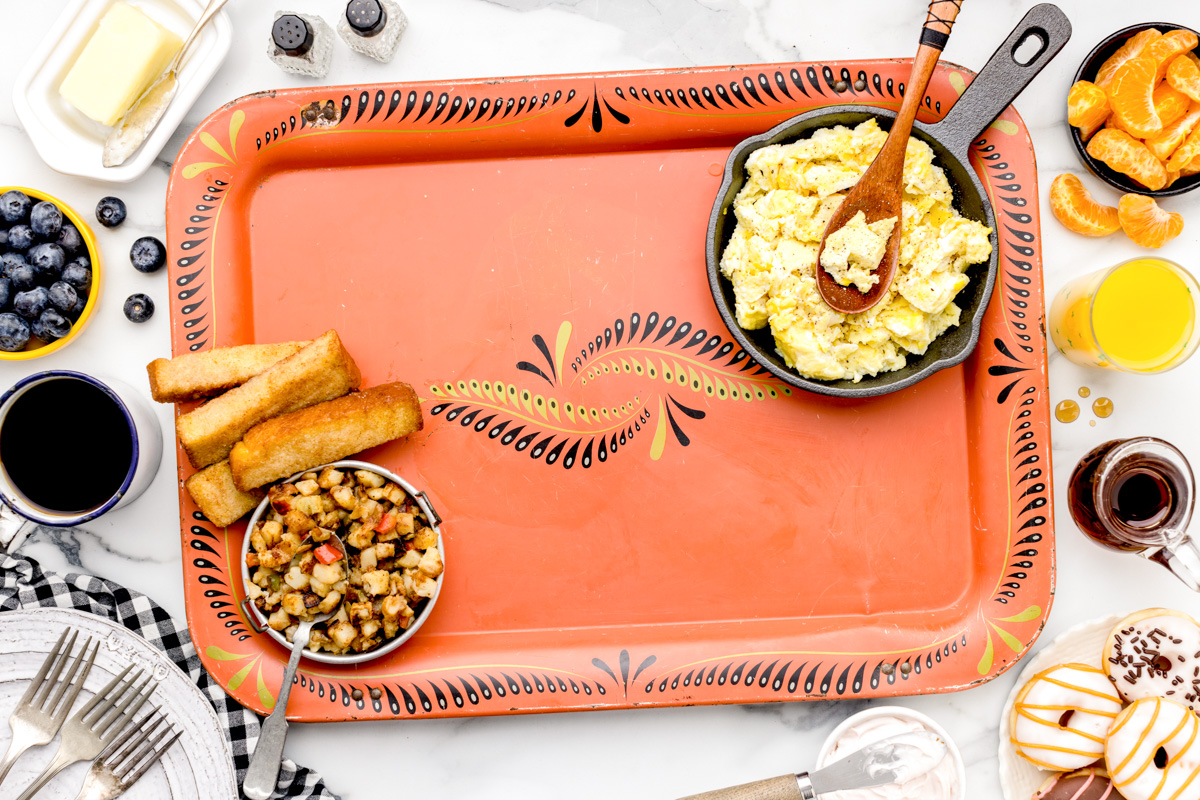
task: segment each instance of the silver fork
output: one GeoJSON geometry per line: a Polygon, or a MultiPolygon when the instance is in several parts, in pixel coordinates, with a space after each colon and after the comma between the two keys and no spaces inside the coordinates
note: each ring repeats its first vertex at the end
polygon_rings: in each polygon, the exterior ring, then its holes
{"type": "Polygon", "coordinates": [[[17,800],[28,800],[62,769],[76,762],[94,760],[106,746],[116,739],[155,689],[152,675],[147,675],[139,686],[138,681],[145,672],[141,669],[127,678],[132,669],[131,664],[98,693],[63,725],[59,749],[41,774],[22,793],[17,800]]]}
{"type": "Polygon", "coordinates": [[[130,788],[172,745],[181,736],[164,717],[159,709],[155,709],[110,743],[91,766],[76,800],[113,800],[130,788]]]}
{"type": "Polygon", "coordinates": [[[33,747],[46,745],[54,738],[66,719],[91,668],[99,648],[99,642],[90,637],[85,641],[79,654],[72,659],[71,653],[79,633],[65,628],[57,643],[45,660],[9,720],[12,736],[8,751],[0,765],[0,784],[4,780],[13,765],[24,752],[33,747]],[[89,655],[87,650],[94,644],[89,655]]]}

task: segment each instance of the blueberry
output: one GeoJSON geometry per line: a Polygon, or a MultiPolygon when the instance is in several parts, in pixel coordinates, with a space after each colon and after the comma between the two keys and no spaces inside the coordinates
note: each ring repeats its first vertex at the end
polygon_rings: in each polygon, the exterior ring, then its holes
{"type": "Polygon", "coordinates": [[[91,267],[90,258],[86,255],[82,254],[75,257],[70,263],[80,265],[90,271],[91,267]]]}
{"type": "Polygon", "coordinates": [[[0,252],[6,251],[8,247],[8,232],[7,228],[0,228],[0,252]]]}
{"type": "Polygon", "coordinates": [[[37,284],[36,276],[32,268],[27,265],[22,265],[13,269],[9,276],[14,290],[21,292],[33,289],[37,284]]]}
{"type": "Polygon", "coordinates": [[[65,312],[69,311],[77,302],[78,298],[78,294],[74,288],[63,281],[59,281],[50,286],[48,291],[50,303],[60,311],[65,312]]]}
{"type": "Polygon", "coordinates": [[[14,301],[14,307],[17,313],[28,319],[34,319],[40,316],[49,303],[49,291],[44,287],[38,286],[30,290],[18,293],[14,301]]]}
{"type": "Polygon", "coordinates": [[[20,266],[28,266],[28,262],[26,256],[22,254],[14,252],[0,254],[0,277],[10,277],[12,271],[20,266]]]}
{"type": "Polygon", "coordinates": [[[8,244],[11,250],[18,251],[24,251],[32,247],[36,239],[36,237],[31,227],[26,224],[18,224],[11,227],[8,232],[8,244]]]}
{"type": "Polygon", "coordinates": [[[60,233],[63,223],[63,215],[60,209],[52,203],[45,200],[34,205],[30,213],[30,226],[35,234],[45,240],[52,241],[56,239],[60,233]]]}
{"type": "Polygon", "coordinates": [[[25,320],[13,313],[2,313],[0,317],[0,350],[15,352],[23,350],[30,337],[30,326],[25,320]]]}
{"type": "Polygon", "coordinates": [[[130,252],[130,260],[135,269],[143,273],[154,273],[166,263],[166,250],[164,244],[155,237],[142,237],[135,241],[130,252]]]}
{"type": "Polygon", "coordinates": [[[127,298],[124,304],[124,312],[127,318],[131,321],[137,323],[145,322],[153,316],[154,310],[154,304],[150,297],[144,294],[139,293],[131,295],[127,298]]]}
{"type": "Polygon", "coordinates": [[[96,217],[100,224],[111,229],[118,226],[126,219],[126,207],[123,201],[116,197],[110,196],[101,199],[98,203],[96,209],[96,217]]]}
{"type": "Polygon", "coordinates": [[[66,312],[66,316],[73,321],[78,319],[82,314],[87,303],[87,295],[82,293],[78,295],[78,299],[75,305],[70,310],[66,312]]]}
{"type": "Polygon", "coordinates": [[[61,280],[79,292],[85,293],[90,288],[91,280],[91,271],[87,267],[82,265],[77,260],[72,262],[63,269],[61,280]]]}
{"type": "Polygon", "coordinates": [[[11,190],[0,195],[0,218],[10,225],[27,221],[32,205],[32,200],[23,192],[16,190],[11,190]]]}
{"type": "Polygon", "coordinates": [[[66,262],[66,256],[63,250],[59,245],[51,243],[44,243],[36,245],[28,251],[28,260],[30,265],[34,270],[38,280],[48,285],[58,279],[66,262]]]}
{"type": "Polygon", "coordinates": [[[70,331],[72,323],[57,310],[51,308],[45,310],[32,324],[32,331],[34,335],[46,342],[52,342],[65,337],[70,331]]]}
{"type": "Polygon", "coordinates": [[[56,242],[68,255],[73,255],[84,248],[84,241],[79,231],[74,225],[64,222],[56,242]]]}
{"type": "Polygon", "coordinates": [[[11,286],[11,281],[7,278],[0,278],[0,310],[5,309],[8,305],[12,295],[11,286]]]}

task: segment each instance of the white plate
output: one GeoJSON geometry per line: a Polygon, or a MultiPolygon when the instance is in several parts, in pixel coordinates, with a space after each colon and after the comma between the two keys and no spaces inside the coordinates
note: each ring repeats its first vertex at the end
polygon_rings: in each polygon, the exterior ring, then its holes
{"type": "Polygon", "coordinates": [[[1029,800],[1045,781],[1055,773],[1041,769],[1019,756],[1011,742],[1009,722],[1016,698],[1022,688],[1037,673],[1061,663],[1079,663],[1102,668],[1103,652],[1109,635],[1119,622],[1129,615],[1116,615],[1086,622],[1065,631],[1042,649],[1025,665],[1008,697],[1000,721],[999,762],[999,776],[1005,800],[1029,800]]]}
{"type": "MultiPolygon", "coordinates": [[[[139,636],[109,620],[73,610],[45,608],[0,613],[0,717],[0,752],[6,751],[12,734],[5,723],[65,627],[80,630],[75,652],[88,634],[98,636],[102,643],[92,669],[75,704],[75,710],[129,664],[151,671],[159,683],[151,698],[183,735],[164,755],[124,796],[123,800],[228,800],[239,795],[230,750],[214,709],[198,688],[162,653],[139,636]]],[[[50,745],[28,751],[16,764],[0,790],[6,797],[14,797],[38,775],[57,749],[58,737],[50,745]]],[[[67,768],[37,793],[38,800],[70,800],[77,795],[90,764],[84,762],[67,768]]]]}
{"type": "MultiPolygon", "coordinates": [[[[117,182],[133,181],[147,170],[222,63],[232,43],[232,27],[224,11],[218,13],[199,36],[178,75],[179,84],[176,97],[142,148],[121,167],[105,168],[101,162],[104,143],[111,130],[80,113],[60,96],[58,87],[114,0],[74,0],[57,20],[17,78],[12,95],[15,111],[40,156],[54,170],[66,174],[117,182]]],[[[129,0],[133,5],[184,40],[199,16],[204,3],[197,0],[129,0]]]]}

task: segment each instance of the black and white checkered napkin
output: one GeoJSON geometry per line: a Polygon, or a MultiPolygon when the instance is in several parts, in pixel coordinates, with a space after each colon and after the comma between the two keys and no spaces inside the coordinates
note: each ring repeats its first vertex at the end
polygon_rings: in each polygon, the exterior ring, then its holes
{"type": "MultiPolygon", "coordinates": [[[[186,628],[179,628],[167,612],[149,598],[110,581],[83,574],[59,575],[42,571],[36,560],[0,553],[0,612],[25,608],[52,607],[75,609],[111,619],[140,635],[164,652],[201,690],[213,706],[230,742],[239,787],[260,732],[260,722],[257,716],[230,698],[203,668],[186,628]]],[[[337,800],[326,788],[320,776],[285,759],[282,765],[274,798],[299,798],[318,800],[337,800]]]]}

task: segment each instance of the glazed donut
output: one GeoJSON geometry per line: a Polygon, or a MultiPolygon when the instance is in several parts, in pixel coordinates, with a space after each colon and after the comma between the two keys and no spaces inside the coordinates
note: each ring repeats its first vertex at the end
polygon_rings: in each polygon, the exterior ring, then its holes
{"type": "Polygon", "coordinates": [[[1107,773],[1094,767],[1066,774],[1059,774],[1049,778],[1030,800],[1122,800],[1121,796],[1114,787],[1107,773]]]}
{"type": "Polygon", "coordinates": [[[1041,768],[1056,771],[1077,770],[1092,764],[1103,756],[1106,736],[1123,703],[1112,684],[1100,669],[1076,663],[1058,665],[1037,674],[1019,691],[1010,720],[1011,741],[1019,755],[1041,768]]]}
{"type": "Polygon", "coordinates": [[[1111,633],[1106,646],[1103,667],[1122,697],[1128,702],[1150,697],[1164,697],[1188,706],[1192,711],[1200,711],[1200,623],[1187,614],[1169,609],[1153,608],[1138,612],[1124,619],[1111,633]]]}
{"type": "Polygon", "coordinates": [[[1200,719],[1184,705],[1161,697],[1140,699],[1121,712],[1112,726],[1105,748],[1105,762],[1112,781],[1120,793],[1130,800],[1200,800],[1200,719]]]}

